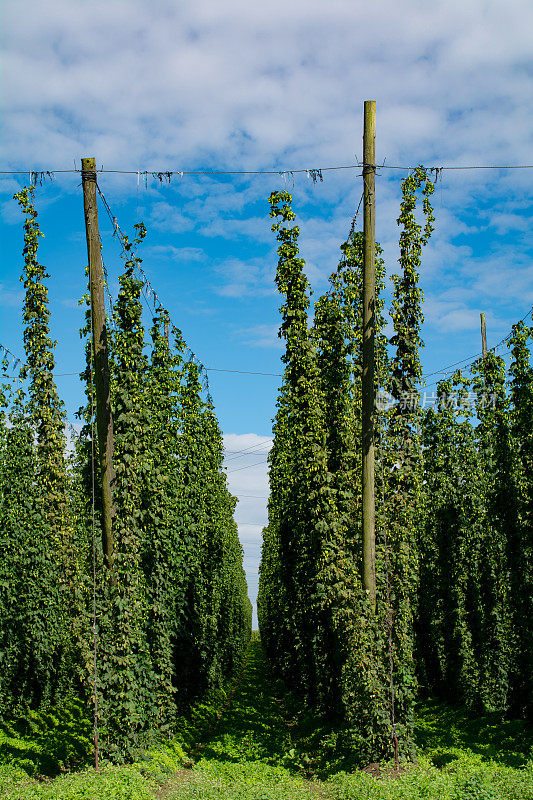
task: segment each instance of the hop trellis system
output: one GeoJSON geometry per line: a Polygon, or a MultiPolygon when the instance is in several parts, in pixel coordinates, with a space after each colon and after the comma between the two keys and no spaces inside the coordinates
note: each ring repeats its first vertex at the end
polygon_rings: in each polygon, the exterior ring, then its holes
{"type": "MultiPolygon", "coordinates": [[[[137,254],[147,229],[137,224],[134,241],[122,236],[124,271],[120,278],[120,290],[106,320],[105,309],[90,300],[98,280],[103,300],[104,275],[94,277],[101,248],[90,239],[86,323],[80,334],[86,339],[86,404],[78,413],[84,425],[69,459],[65,451],[65,414],[52,377],[55,344],[49,337],[49,316],[45,269],[38,262],[39,229],[32,186],[15,195],[24,213],[25,359],[20,381],[2,383],[2,455],[0,529],[0,631],[1,647],[0,710],[3,717],[19,717],[33,711],[54,709],[79,699],[93,704],[95,755],[118,760],[135,755],[139,748],[171,735],[175,721],[194,700],[222,687],[240,664],[250,635],[251,613],[234,513],[235,499],[230,495],[222,468],[222,439],[211,398],[202,385],[199,365],[177,328],[169,329],[169,315],[161,305],[155,306],[147,356],[142,317],[142,258],[137,254]],[[102,489],[107,476],[108,498],[102,489]]],[[[97,235],[94,215],[88,228],[97,235]]]]}
{"type": "MultiPolygon", "coordinates": [[[[270,194],[270,214],[278,244],[277,288],[282,298],[280,336],[286,346],[269,465],[268,525],[263,532],[258,608],[262,642],[277,674],[310,706],[337,721],[337,734],[327,742],[351,764],[413,756],[413,707],[418,692],[434,693],[470,708],[533,717],[533,369],[530,362],[531,327],[521,319],[503,341],[513,356],[509,370],[495,348],[466,366],[452,365],[437,387],[437,405],[429,410],[404,400],[417,394],[423,378],[420,359],[423,294],[419,282],[422,257],[436,223],[430,198],[443,167],[412,167],[402,184],[399,270],[393,275],[392,338],[386,339],[384,298],[385,264],[374,236],[376,168],[373,139],[375,104],[367,102],[363,167],[363,231],[356,230],[358,207],[327,292],[315,302],[313,320],[291,195],[286,189],[270,194]],[[376,408],[377,390],[386,390],[393,401],[388,409],[376,408]],[[460,401],[474,395],[475,407],[460,401]]],[[[80,699],[93,706],[95,754],[116,760],[132,756],[154,739],[171,735],[174,722],[193,700],[221,686],[239,665],[249,637],[251,617],[231,496],[222,467],[222,440],[203,366],[191,351],[147,279],[140,254],[147,229],[137,223],[133,240],[123,233],[100,188],[94,158],[82,162],[89,263],[84,327],[86,403],[79,413],[84,426],[71,456],[65,456],[65,412],[53,379],[55,343],[50,339],[46,270],[38,262],[39,229],[33,186],[53,178],[53,172],[31,172],[30,186],[15,195],[24,216],[25,360],[19,379],[7,380],[11,352],[4,349],[0,429],[0,716],[10,717],[80,699]],[[111,299],[98,232],[98,195],[121,242],[124,265],[117,300],[111,299]],[[142,296],[153,299],[148,349],[142,321],[142,296]]],[[[132,172],[164,182],[204,171],[132,172]]],[[[314,183],[324,180],[324,168],[266,173],[292,178],[301,171],[314,183]]]]}

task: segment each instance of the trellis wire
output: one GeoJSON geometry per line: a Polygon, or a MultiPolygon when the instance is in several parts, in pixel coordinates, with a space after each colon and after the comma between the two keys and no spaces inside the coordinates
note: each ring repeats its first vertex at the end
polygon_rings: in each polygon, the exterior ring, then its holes
{"type": "MultiPolygon", "coordinates": [[[[423,379],[437,375],[445,375],[454,370],[450,369],[465,363],[464,370],[473,365],[478,358],[482,356],[481,352],[473,356],[470,356],[429,373],[424,373],[421,377],[423,379]]],[[[257,371],[230,369],[207,367],[202,364],[202,368],[207,372],[218,372],[236,374],[256,375],[272,377],[283,377],[283,373],[274,373],[257,371]]],[[[513,333],[509,333],[495,345],[488,349],[488,352],[493,352],[503,346],[511,337],[513,333]]],[[[14,367],[21,363],[21,359],[0,343],[0,349],[9,354],[14,360],[14,367]]],[[[53,377],[63,377],[79,375],[79,371],[68,373],[56,373],[53,377]]],[[[533,307],[516,323],[525,322],[533,312],[533,307]]],[[[109,303],[112,304],[113,299],[108,289],[107,290],[109,303]]],[[[437,384],[436,383],[428,385],[427,389],[437,384]]],[[[107,272],[104,265],[104,271],[107,279],[107,272]]],[[[7,377],[15,378],[16,376],[11,375],[7,377]]],[[[196,360],[196,356],[190,351],[196,360]]],[[[159,298],[154,294],[159,302],[159,298]]]]}
{"type": "MultiPolygon", "coordinates": [[[[453,363],[443,368],[430,373],[422,374],[422,379],[436,375],[447,375],[457,370],[452,368],[464,365],[462,369],[468,370],[483,354],[480,352],[475,355],[453,363]],[[464,363],[468,361],[470,363],[464,363]]],[[[495,345],[490,348],[489,347],[487,352],[495,352],[512,338],[512,331],[511,331],[495,345]]],[[[526,321],[529,316],[533,313],[533,307],[529,309],[529,310],[516,324],[520,324],[526,321]]],[[[438,384],[438,381],[426,387],[427,389],[438,384]]]]}
{"type": "MultiPolygon", "coordinates": [[[[354,164],[329,166],[329,167],[274,170],[207,170],[203,169],[193,170],[126,170],[106,169],[102,167],[95,171],[104,174],[113,174],[136,175],[139,183],[141,175],[146,181],[149,176],[162,182],[165,180],[169,182],[173,176],[200,175],[210,176],[239,175],[270,175],[289,176],[306,173],[307,177],[315,183],[323,180],[322,173],[327,171],[350,170],[357,169],[364,165],[358,161],[354,164]]],[[[55,174],[81,174],[82,169],[68,169],[42,170],[21,169],[17,170],[0,170],[0,175],[17,175],[28,174],[31,182],[42,184],[48,179],[53,180],[55,174]]],[[[533,164],[511,165],[437,165],[426,168],[442,177],[442,171],[483,170],[487,169],[497,170],[533,169],[533,164]]],[[[414,170],[415,166],[403,165],[394,165],[386,164],[386,159],[380,164],[371,165],[379,169],[385,169],[405,171],[414,170]]]]}
{"type": "MultiPolygon", "coordinates": [[[[161,309],[165,308],[157,293],[154,289],[142,267],[137,262],[136,266],[142,278],[143,285],[142,290],[148,307],[155,315],[157,303],[161,309]],[[150,294],[154,296],[154,304],[152,309],[149,302],[150,294]]],[[[107,200],[96,181],[96,187],[104,205],[104,207],[113,226],[113,236],[117,236],[123,248],[123,255],[125,252],[125,243],[126,237],[120,226],[116,217],[113,213],[107,200]]],[[[204,380],[204,388],[207,394],[208,402],[211,402],[207,369],[188,345],[184,343],[190,359],[197,364],[200,373],[204,380]]],[[[169,321],[171,324],[173,332],[180,330],[173,322],[169,313],[169,321]]]]}

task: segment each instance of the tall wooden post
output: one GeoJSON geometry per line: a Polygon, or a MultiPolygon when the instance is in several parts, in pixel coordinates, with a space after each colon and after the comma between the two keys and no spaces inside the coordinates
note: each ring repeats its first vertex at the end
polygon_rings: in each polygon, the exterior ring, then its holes
{"type": "Polygon", "coordinates": [[[363,312],[362,375],[362,524],[363,546],[363,588],[367,591],[374,607],[376,600],[375,541],[375,157],[376,101],[364,101],[363,166],[363,190],[364,194],[363,215],[363,312]]]}
{"type": "Polygon", "coordinates": [[[485,315],[482,311],[480,314],[481,326],[482,353],[483,360],[487,355],[487,343],[486,332],[485,315]]]}
{"type": "Polygon", "coordinates": [[[112,569],[114,556],[113,533],[113,522],[115,515],[112,487],[115,477],[113,462],[114,439],[113,434],[113,421],[110,396],[110,383],[104,289],[104,280],[98,220],[95,158],[82,158],[82,180],[90,285],[94,365],[94,381],[96,400],[97,433],[100,468],[100,483],[102,491],[102,538],[103,550],[108,568],[112,569]]]}

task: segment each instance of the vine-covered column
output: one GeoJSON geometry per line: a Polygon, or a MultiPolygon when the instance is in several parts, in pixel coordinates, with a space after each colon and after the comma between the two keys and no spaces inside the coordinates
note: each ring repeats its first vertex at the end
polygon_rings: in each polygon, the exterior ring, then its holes
{"type": "Polygon", "coordinates": [[[19,388],[11,414],[10,427],[7,432],[3,501],[0,513],[0,572],[7,572],[8,585],[4,587],[4,614],[0,624],[0,635],[9,657],[0,670],[0,698],[10,709],[48,706],[65,696],[77,680],[71,628],[75,611],[73,577],[69,560],[72,553],[72,532],[67,503],[68,482],[65,461],[65,414],[53,378],[55,344],[50,337],[49,323],[50,317],[46,269],[38,260],[39,241],[42,236],[32,186],[14,194],[24,215],[24,265],[21,279],[25,290],[23,309],[25,362],[21,372],[22,378],[29,380],[26,394],[19,388]]]}
{"type": "Polygon", "coordinates": [[[514,712],[533,718],[533,691],[531,679],[533,672],[533,369],[531,365],[530,343],[533,339],[533,328],[519,322],[514,326],[509,344],[513,359],[510,369],[510,402],[511,448],[513,456],[513,471],[515,522],[509,542],[509,561],[511,573],[510,590],[510,604],[513,614],[514,628],[511,679],[511,701],[514,712]]]}
{"type": "Polygon", "coordinates": [[[484,538],[481,546],[480,563],[480,583],[482,619],[479,643],[481,704],[483,709],[506,711],[508,704],[509,665],[511,654],[511,619],[509,603],[509,589],[508,542],[512,537],[515,522],[508,398],[506,392],[506,376],[505,361],[490,351],[486,357],[477,361],[472,368],[475,374],[473,383],[477,398],[476,409],[479,422],[476,432],[483,473],[478,489],[484,500],[485,508],[484,538]]]}
{"type": "Polygon", "coordinates": [[[142,565],[142,557],[145,540],[145,510],[142,505],[142,490],[149,465],[148,442],[149,415],[144,395],[146,386],[147,360],[144,351],[141,296],[142,282],[135,277],[135,269],[140,260],[135,251],[146,234],[144,226],[138,223],[136,239],[131,243],[124,237],[125,270],[119,279],[120,291],[114,307],[115,334],[113,344],[113,414],[114,418],[116,477],[114,492],[116,511],[114,535],[115,555],[112,571],[104,567],[103,598],[100,619],[99,655],[101,660],[99,675],[101,694],[100,707],[107,735],[103,744],[108,753],[115,755],[130,748],[141,733],[149,728],[156,712],[151,690],[151,665],[146,633],[148,613],[146,585],[142,565]]]}
{"type": "Polygon", "coordinates": [[[393,681],[396,688],[395,712],[401,721],[397,729],[400,746],[409,751],[412,744],[412,717],[416,686],[413,652],[413,616],[416,604],[418,573],[418,530],[420,522],[421,478],[421,453],[419,435],[420,411],[418,400],[418,390],[422,372],[419,353],[422,343],[420,331],[423,320],[422,306],[423,294],[419,284],[422,251],[433,231],[434,216],[429,198],[435,189],[424,167],[418,167],[402,183],[402,199],[398,224],[400,228],[400,273],[392,276],[394,289],[391,313],[395,333],[390,341],[395,350],[391,365],[390,389],[396,404],[390,416],[386,439],[386,450],[388,461],[386,496],[388,509],[386,522],[389,548],[392,648],[394,667],[393,681]],[[416,219],[417,192],[421,191],[423,199],[424,228],[416,219]]]}

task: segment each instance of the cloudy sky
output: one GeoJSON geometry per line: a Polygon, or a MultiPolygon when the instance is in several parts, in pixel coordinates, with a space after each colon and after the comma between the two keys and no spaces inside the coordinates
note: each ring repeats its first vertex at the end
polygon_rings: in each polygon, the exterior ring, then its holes
{"type": "MultiPolygon", "coordinates": [[[[267,494],[266,459],[281,367],[277,332],[279,303],[272,281],[277,257],[268,219],[268,193],[285,186],[292,192],[302,231],[301,250],[316,294],[323,292],[361,194],[360,169],[324,171],[322,183],[287,171],[355,164],[361,158],[362,100],[377,100],[377,161],[386,164],[377,177],[377,236],[384,248],[390,275],[397,259],[397,218],[402,172],[389,166],[533,165],[532,102],[533,5],[527,0],[470,0],[427,3],[416,0],[345,0],[254,3],[237,1],[55,0],[3,0],[1,171],[79,169],[81,156],[94,155],[100,167],[133,174],[102,173],[99,183],[124,231],[141,218],[150,231],[143,250],[145,271],[194,351],[208,368],[214,399],[225,436],[229,485],[239,497],[238,518],[252,597],[255,593],[258,556],[267,494]],[[139,171],[271,171],[285,175],[186,175],[161,183],[139,171]]],[[[533,303],[531,215],[533,170],[443,170],[435,193],[436,233],[425,255],[421,281],[426,295],[423,366],[428,373],[479,351],[479,311],[486,311],[489,346],[497,343],[533,303]]],[[[83,363],[78,298],[83,292],[85,255],[79,174],[58,172],[36,192],[44,238],[40,258],[48,266],[59,384],[71,418],[82,398],[77,372],[83,363]]],[[[20,312],[21,227],[13,194],[28,176],[0,174],[2,241],[0,342],[19,355],[22,351],[20,312]]],[[[101,228],[111,292],[116,293],[121,256],[110,225],[102,213],[101,228]]]]}

